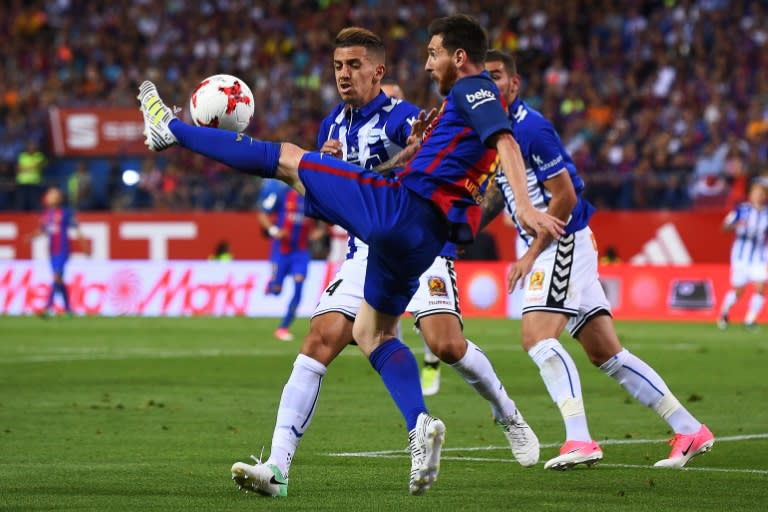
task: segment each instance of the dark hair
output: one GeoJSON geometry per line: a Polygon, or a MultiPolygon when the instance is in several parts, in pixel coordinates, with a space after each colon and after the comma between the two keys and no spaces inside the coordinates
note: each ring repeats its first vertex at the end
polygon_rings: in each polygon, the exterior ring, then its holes
{"type": "Polygon", "coordinates": [[[381,38],[370,30],[360,27],[347,27],[338,32],[335,38],[334,48],[343,48],[357,46],[364,47],[368,52],[377,56],[383,61],[385,60],[385,45],[381,38]]]}
{"type": "Polygon", "coordinates": [[[501,61],[508,75],[512,76],[517,74],[517,70],[515,58],[510,54],[501,50],[495,49],[490,49],[487,53],[486,58],[486,62],[492,61],[493,62],[501,61]]]}
{"type": "Polygon", "coordinates": [[[488,37],[481,25],[473,18],[467,15],[459,14],[435,19],[430,23],[428,31],[430,37],[442,35],[442,45],[452,53],[461,48],[466,52],[470,60],[477,64],[484,64],[488,47],[488,37]]]}

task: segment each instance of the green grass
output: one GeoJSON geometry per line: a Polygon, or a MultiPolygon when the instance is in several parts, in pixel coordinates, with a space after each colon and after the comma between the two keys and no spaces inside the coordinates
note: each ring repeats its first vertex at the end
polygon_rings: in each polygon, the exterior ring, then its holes
{"type": "MultiPolygon", "coordinates": [[[[599,440],[629,440],[635,444],[604,444],[605,460],[597,468],[554,472],[512,464],[501,433],[491,423],[488,407],[449,368],[443,368],[443,388],[427,405],[448,424],[447,445],[439,481],[423,498],[407,494],[409,460],[403,450],[407,441],[402,420],[371,366],[351,347],[331,366],[313,423],[295,456],[288,499],[267,499],[236,492],[228,474],[232,463],[269,448],[277,403],[299,343],[280,343],[270,337],[276,321],[265,319],[172,319],[100,318],[50,319],[0,317],[0,510],[421,510],[676,510],[764,510],[768,499],[768,438],[719,441],[712,452],[691,462],[691,471],[651,470],[652,462],[667,455],[669,430],[654,412],[635,403],[611,380],[590,366],[574,340],[565,341],[580,368],[592,435],[599,440]],[[392,457],[338,457],[328,453],[394,450],[392,457]],[[494,449],[471,451],[466,448],[490,446],[494,449]]],[[[768,434],[767,386],[768,336],[734,327],[723,334],[711,325],[642,323],[619,323],[623,343],[657,369],[684,404],[720,437],[768,434]]],[[[509,391],[544,444],[542,460],[554,456],[564,435],[561,420],[529,358],[519,349],[518,322],[466,320],[466,333],[487,351],[509,391]]],[[[411,329],[406,329],[410,344],[420,350],[411,329]]],[[[307,322],[302,319],[294,331],[305,332],[307,322]]]]}

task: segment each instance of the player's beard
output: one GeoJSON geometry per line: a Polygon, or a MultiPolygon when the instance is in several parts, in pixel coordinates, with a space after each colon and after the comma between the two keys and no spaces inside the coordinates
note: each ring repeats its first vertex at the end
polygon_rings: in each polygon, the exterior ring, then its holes
{"type": "Polygon", "coordinates": [[[443,76],[439,79],[438,84],[439,91],[442,96],[447,96],[450,91],[455,84],[457,80],[457,68],[451,64],[446,70],[443,76]]]}

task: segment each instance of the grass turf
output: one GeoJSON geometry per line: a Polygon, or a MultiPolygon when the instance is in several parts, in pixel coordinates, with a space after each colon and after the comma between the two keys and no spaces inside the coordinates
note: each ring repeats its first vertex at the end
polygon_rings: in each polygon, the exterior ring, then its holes
{"type": "MultiPolygon", "coordinates": [[[[420,510],[618,510],[763,510],[768,497],[768,413],[764,406],[768,391],[763,375],[768,361],[768,336],[734,327],[722,333],[712,325],[673,323],[619,323],[619,333],[627,347],[656,368],[684,404],[722,438],[710,453],[693,460],[688,471],[651,469],[649,465],[668,454],[669,429],[653,412],[635,403],[615,382],[590,366],[575,341],[563,338],[580,369],[592,436],[604,442],[605,461],[595,468],[556,472],[521,467],[511,461],[502,433],[491,422],[488,406],[448,368],[443,368],[441,393],[426,400],[432,412],[446,421],[448,432],[440,479],[424,497],[410,497],[407,492],[409,463],[403,422],[376,374],[355,348],[350,348],[330,367],[312,426],[303,439],[293,465],[288,499],[271,499],[237,493],[228,477],[231,463],[269,449],[276,408],[300,342],[283,343],[272,340],[273,319],[20,318],[0,317],[0,510],[420,510]],[[376,456],[359,456],[369,451],[388,451],[376,456]]],[[[466,334],[486,350],[510,393],[543,443],[542,461],[555,455],[563,436],[562,422],[531,361],[519,347],[517,322],[469,319],[466,334]]],[[[409,343],[420,352],[415,335],[406,328],[409,343]]],[[[293,331],[305,333],[307,320],[299,320],[293,331]]]]}

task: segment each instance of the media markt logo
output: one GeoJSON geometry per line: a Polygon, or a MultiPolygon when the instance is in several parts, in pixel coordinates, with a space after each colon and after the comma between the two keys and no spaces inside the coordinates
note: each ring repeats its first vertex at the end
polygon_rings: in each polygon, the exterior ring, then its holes
{"type": "Polygon", "coordinates": [[[673,223],[664,223],[656,232],[655,237],[645,243],[641,251],[630,259],[630,263],[638,265],[676,265],[680,266],[689,265],[693,262],[685,245],[673,223]]]}

